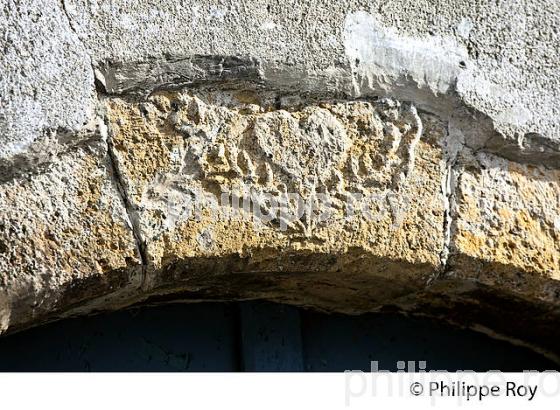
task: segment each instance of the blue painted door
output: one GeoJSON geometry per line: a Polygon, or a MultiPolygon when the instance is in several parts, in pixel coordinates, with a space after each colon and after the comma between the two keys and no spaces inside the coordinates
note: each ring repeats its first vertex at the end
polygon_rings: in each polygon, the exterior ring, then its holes
{"type": "Polygon", "coordinates": [[[533,352],[469,331],[449,327],[433,321],[408,318],[396,315],[370,315],[355,316],[331,315],[265,302],[180,304],[137,308],[56,322],[6,337],[0,338],[0,371],[322,371],[369,370],[372,361],[377,361],[379,369],[396,371],[400,363],[425,361],[427,370],[484,370],[497,369],[507,371],[558,369],[555,364],[533,352]]]}

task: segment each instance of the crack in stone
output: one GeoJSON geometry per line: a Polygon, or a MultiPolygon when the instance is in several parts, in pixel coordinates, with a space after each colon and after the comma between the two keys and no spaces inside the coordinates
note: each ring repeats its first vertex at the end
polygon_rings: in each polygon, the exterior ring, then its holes
{"type": "Polygon", "coordinates": [[[450,152],[449,144],[452,138],[448,121],[445,139],[442,142],[444,146],[444,152],[446,168],[441,183],[441,187],[444,200],[444,219],[443,224],[444,246],[440,255],[441,263],[441,270],[435,276],[432,281],[446,276],[450,269],[449,260],[451,249],[452,228],[455,218],[455,213],[456,175],[457,158],[464,147],[461,143],[461,148],[454,152],[450,152]]]}
{"type": "Polygon", "coordinates": [[[450,257],[452,252],[451,247],[454,225],[456,221],[456,179],[458,178],[455,161],[448,166],[445,176],[445,187],[446,191],[444,193],[445,198],[444,205],[445,208],[443,230],[444,228],[444,248],[441,255],[442,265],[441,277],[445,277],[450,271],[450,257]]]}
{"type": "Polygon", "coordinates": [[[69,27],[76,37],[77,41],[81,44],[83,48],[85,53],[89,60],[89,64],[92,71],[92,77],[93,79],[92,88],[95,93],[98,87],[97,85],[95,68],[92,56],[88,53],[88,49],[83,41],[78,34],[78,33],[74,26],[66,5],[66,0],[61,0],[61,6],[63,13],[68,21],[69,27]]]}
{"type": "MultiPolygon", "coordinates": [[[[107,145],[107,149],[108,157],[111,168],[111,174],[115,183],[117,190],[122,201],[130,224],[142,265],[142,278],[141,282],[143,287],[146,280],[146,276],[148,261],[145,245],[142,235],[137,214],[127,195],[122,176],[118,166],[118,161],[114,153],[114,147],[110,138],[110,127],[106,117],[102,116],[101,120],[106,128],[106,135],[104,135],[104,141],[107,145]]],[[[100,95],[95,68],[92,57],[87,51],[87,47],[81,39],[73,24],[72,19],[69,14],[65,0],[61,0],[61,8],[68,22],[70,28],[84,49],[85,53],[89,59],[92,72],[93,83],[92,86],[97,101],[100,101],[100,95]]]]}
{"type": "Polygon", "coordinates": [[[142,264],[142,288],[145,282],[148,263],[148,259],[146,251],[146,244],[143,238],[138,215],[133,205],[127,195],[123,177],[118,165],[118,160],[114,152],[115,149],[111,140],[111,133],[107,118],[103,115],[103,122],[106,126],[107,134],[104,139],[107,145],[108,156],[112,172],[111,173],[124,206],[133,234],[142,264]]]}
{"type": "MultiPolygon", "coordinates": [[[[72,31],[76,36],[76,37],[81,44],[86,49],[85,45],[79,37],[79,36],[75,28],[72,23],[72,20],[69,13],[68,12],[65,0],[61,0],[61,4],[63,13],[64,13],[66,18],[67,18],[69,26],[72,31]]],[[[90,55],[88,54],[89,58],[90,57],[90,61],[92,60],[90,55]]]]}

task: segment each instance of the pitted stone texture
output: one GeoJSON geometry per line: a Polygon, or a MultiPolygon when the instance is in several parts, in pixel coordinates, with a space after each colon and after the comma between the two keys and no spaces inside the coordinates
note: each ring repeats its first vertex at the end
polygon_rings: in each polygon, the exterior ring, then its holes
{"type": "Polygon", "coordinates": [[[126,212],[112,178],[105,142],[95,135],[89,142],[76,147],[62,155],[39,173],[18,177],[0,186],[0,331],[33,322],[37,323],[45,316],[104,295],[119,291],[139,281],[139,257],[126,212]]]}
{"type": "MultiPolygon", "coordinates": [[[[0,72],[0,128],[3,132],[0,136],[0,180],[4,171],[3,162],[9,166],[13,156],[26,153],[29,148],[48,133],[60,130],[78,131],[89,119],[92,112],[94,95],[93,76],[90,58],[85,48],[73,31],[60,1],[44,0],[6,0],[0,6],[0,72]]],[[[28,154],[40,156],[42,147],[28,154]]],[[[22,158],[15,158],[15,167],[22,158]]]]}
{"type": "MultiPolygon", "coordinates": [[[[170,282],[180,285],[181,280],[202,271],[221,272],[342,272],[334,279],[326,275],[324,280],[343,281],[358,277],[362,280],[375,276],[394,280],[395,289],[405,282],[419,288],[441,268],[440,257],[444,244],[444,202],[441,186],[445,167],[439,143],[445,131],[442,122],[429,115],[418,115],[414,108],[389,99],[375,103],[363,101],[302,103],[295,97],[263,92],[198,90],[195,96],[186,92],[156,94],[146,103],[129,103],[120,99],[107,100],[111,129],[111,141],[124,184],[135,208],[150,267],[148,287],[156,286],[173,266],[196,265],[196,269],[178,269],[170,282]],[[286,194],[297,194],[305,204],[313,204],[314,210],[294,219],[298,209],[294,201],[285,201],[286,194]],[[252,197],[252,208],[232,211],[232,198],[248,194],[252,197]],[[283,200],[287,214],[275,214],[275,218],[266,218],[283,200]],[[353,216],[347,213],[349,206],[356,210],[353,216]]],[[[390,295],[389,289],[377,289],[378,294],[390,295]]],[[[404,286],[399,291],[408,293],[410,287],[404,286]]]]}
{"type": "Polygon", "coordinates": [[[540,298],[558,302],[560,293],[560,211],[560,171],[537,166],[521,165],[489,154],[479,153],[474,157],[464,154],[458,172],[456,206],[456,215],[451,244],[453,255],[451,262],[455,277],[474,278],[483,283],[507,288],[530,298],[540,298]]]}

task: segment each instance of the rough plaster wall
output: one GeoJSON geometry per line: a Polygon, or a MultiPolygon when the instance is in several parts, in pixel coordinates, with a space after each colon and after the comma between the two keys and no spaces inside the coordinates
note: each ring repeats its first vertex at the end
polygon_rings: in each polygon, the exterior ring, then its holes
{"type": "Polygon", "coordinates": [[[9,1],[3,5],[3,45],[7,50],[2,61],[2,82],[4,111],[3,120],[8,126],[1,158],[24,152],[43,130],[63,128],[77,129],[91,110],[92,73],[89,63],[157,61],[197,54],[253,57],[261,61],[265,78],[272,82],[295,83],[301,88],[333,87],[357,94],[378,94],[382,91],[430,103],[434,91],[458,96],[459,103],[490,117],[491,124],[513,142],[512,151],[518,145],[527,146],[529,153],[551,150],[557,151],[559,141],[558,116],[558,17],[560,6],[557,1],[376,1],[243,2],[77,1],[9,1]],[[33,116],[28,125],[19,114],[23,108],[33,116]],[[8,98],[13,87],[16,94],[8,98]],[[383,57],[371,60],[372,55],[383,57]]]}
{"type": "Polygon", "coordinates": [[[0,330],[36,323],[51,316],[126,305],[154,293],[190,292],[185,299],[265,297],[280,301],[348,312],[368,311],[390,300],[405,310],[436,315],[453,303],[474,313],[470,322],[554,352],[555,348],[524,333],[523,326],[497,329],[499,320],[487,318],[481,306],[509,315],[504,300],[519,297],[516,309],[539,314],[541,333],[558,332],[549,326],[558,320],[560,208],[560,170],[558,1],[343,1],[271,2],[11,0],[2,4],[0,26],[0,127],[0,330]],[[329,226],[322,237],[283,233],[269,227],[256,233],[243,224],[187,224],[169,202],[191,190],[229,189],[240,178],[263,190],[269,173],[278,178],[320,178],[334,169],[343,175],[323,185],[341,193],[340,184],[368,190],[386,187],[396,200],[387,207],[402,211],[402,199],[409,194],[417,199],[400,232],[383,222],[357,227],[329,226]],[[201,144],[202,162],[182,156],[193,147],[188,134],[215,135],[220,126],[245,129],[248,121],[257,131],[247,132],[249,143],[221,136],[201,144]],[[390,163],[391,148],[404,141],[393,155],[402,172],[378,166],[359,152],[355,164],[384,181],[357,181],[345,156],[364,148],[379,164],[390,163]],[[280,156],[270,162],[249,155],[233,162],[225,153],[248,145],[280,156]],[[194,100],[209,115],[205,120],[180,113],[194,100]],[[383,104],[395,104],[406,121],[384,116],[383,104]],[[266,137],[279,134],[293,141],[287,145],[266,137]],[[300,168],[312,158],[317,153],[325,162],[300,168]],[[428,197],[437,201],[434,208],[423,208],[428,197]],[[351,134],[371,121],[369,132],[351,134]],[[400,175],[411,174],[415,182],[409,185],[400,175]],[[255,162],[257,180],[252,180],[250,163],[255,162]],[[333,144],[322,144],[327,128],[333,144]],[[422,126],[414,133],[415,114],[422,126]],[[208,101],[208,86],[216,95],[208,101]],[[285,251],[284,259],[271,256],[285,251]]]}
{"type": "Polygon", "coordinates": [[[2,53],[0,55],[0,127],[2,131],[0,139],[0,173],[2,169],[2,161],[27,152],[42,150],[44,146],[33,149],[33,144],[39,144],[45,137],[59,132],[70,131],[76,132],[89,121],[93,114],[94,91],[91,61],[86,49],[72,30],[69,21],[60,4],[51,0],[14,1],[10,0],[0,5],[0,32],[2,53]]]}

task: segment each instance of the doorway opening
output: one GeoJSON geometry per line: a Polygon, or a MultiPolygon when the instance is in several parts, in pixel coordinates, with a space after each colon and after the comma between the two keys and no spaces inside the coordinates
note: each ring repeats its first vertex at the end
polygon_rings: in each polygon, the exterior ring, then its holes
{"type": "Polygon", "coordinates": [[[130,308],[125,310],[63,320],[0,338],[0,371],[280,371],[306,371],[335,372],[350,370],[370,371],[372,365],[381,370],[463,370],[486,371],[559,370],[558,365],[533,351],[468,330],[454,327],[432,320],[407,317],[395,314],[367,314],[356,316],[329,314],[269,302],[255,301],[251,302],[227,303],[173,304],[130,308]]]}

